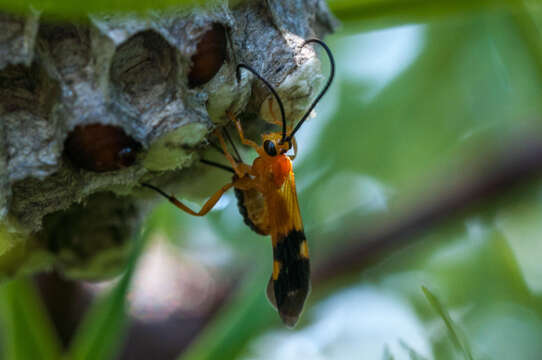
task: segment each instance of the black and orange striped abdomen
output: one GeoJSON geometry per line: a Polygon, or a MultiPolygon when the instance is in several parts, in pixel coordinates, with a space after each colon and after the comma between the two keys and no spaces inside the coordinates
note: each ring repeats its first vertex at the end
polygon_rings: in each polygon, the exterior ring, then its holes
{"type": "Polygon", "coordinates": [[[237,203],[239,211],[242,216],[245,223],[252,230],[258,234],[263,235],[269,235],[270,231],[266,203],[265,205],[265,200],[262,194],[256,190],[241,190],[237,188],[234,188],[235,195],[237,199],[237,203]]]}

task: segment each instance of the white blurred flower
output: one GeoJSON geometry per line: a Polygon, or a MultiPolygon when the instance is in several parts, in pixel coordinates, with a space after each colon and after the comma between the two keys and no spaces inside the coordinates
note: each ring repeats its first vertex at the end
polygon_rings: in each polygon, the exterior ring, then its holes
{"type": "Polygon", "coordinates": [[[325,300],[312,311],[314,319],[313,324],[297,331],[283,330],[270,332],[255,340],[251,345],[250,352],[244,359],[288,360],[301,359],[319,360],[323,359],[336,360],[350,359],[381,360],[386,351],[396,360],[410,359],[407,349],[400,343],[402,342],[428,360],[432,358],[431,347],[421,323],[410,306],[396,297],[369,286],[362,286],[344,291],[325,300]]]}

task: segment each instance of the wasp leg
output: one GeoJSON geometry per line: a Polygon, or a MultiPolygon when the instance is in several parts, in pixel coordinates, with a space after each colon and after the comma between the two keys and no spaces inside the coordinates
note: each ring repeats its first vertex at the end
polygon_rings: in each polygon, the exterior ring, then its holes
{"type": "Polygon", "coordinates": [[[223,152],[226,158],[232,166],[235,173],[239,178],[243,178],[246,175],[250,173],[251,167],[243,163],[238,163],[229,152],[227,148],[226,144],[222,135],[218,129],[215,132],[221,146],[223,152]]]}
{"type": "Polygon", "coordinates": [[[158,188],[152,185],[145,183],[140,184],[152,189],[160,194],[169,200],[173,204],[180,209],[194,216],[203,216],[207,214],[215,205],[224,193],[234,185],[233,182],[225,185],[208,199],[199,212],[194,211],[182,203],[172,195],[167,194],[158,188]]]}
{"type": "Polygon", "coordinates": [[[227,113],[231,121],[235,123],[240,139],[243,144],[251,147],[255,150],[257,151],[259,150],[259,146],[254,142],[244,137],[244,133],[240,122],[232,113],[228,111],[227,113]]]}
{"type": "Polygon", "coordinates": [[[224,155],[230,164],[231,164],[237,175],[239,175],[236,168],[238,163],[235,161],[233,157],[229,152],[227,148],[226,144],[222,135],[218,129],[217,128],[214,132],[218,139],[224,155]]]}

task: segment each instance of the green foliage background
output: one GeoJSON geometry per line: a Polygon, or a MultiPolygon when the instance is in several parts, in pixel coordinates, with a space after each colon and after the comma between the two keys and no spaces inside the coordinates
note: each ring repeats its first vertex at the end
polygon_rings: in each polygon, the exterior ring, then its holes
{"type": "MultiPolygon", "coordinates": [[[[539,24],[540,6],[535,2],[509,1],[358,1],[341,0],[328,2],[344,25],[339,31],[325,39],[337,58],[338,76],[332,91],[319,106],[332,109],[331,118],[311,140],[317,144],[296,168],[301,208],[315,264],[345,243],[348,234],[421,203],[450,178],[460,179],[476,173],[484,164],[484,155],[521,136],[538,136],[542,111],[542,57],[539,24]],[[354,54],[355,36],[365,32],[413,23],[423,26],[423,39],[419,53],[412,62],[373,97],[367,97],[372,85],[340,68],[354,54]],[[388,194],[387,206],[373,211],[365,205],[348,203],[350,187],[344,186],[328,191],[343,174],[368,177],[388,194]]],[[[426,326],[433,359],[536,359],[542,351],[542,300],[539,289],[532,285],[532,263],[542,238],[542,187],[536,183],[524,187],[502,201],[493,202],[427,231],[417,243],[405,249],[394,252],[364,273],[356,273],[325,288],[315,288],[298,329],[308,328],[316,318],[309,310],[328,296],[365,283],[400,298],[412,306],[418,318],[426,326]],[[444,330],[435,332],[435,321],[444,330]]],[[[166,233],[182,251],[191,227],[206,221],[235,252],[237,265],[244,264],[254,270],[245,276],[240,289],[183,355],[182,359],[230,359],[251,356],[253,339],[271,329],[282,329],[278,319],[262,294],[271,268],[270,245],[244,227],[239,216],[237,225],[233,225],[228,214],[236,211],[234,203],[222,211],[213,212],[207,219],[192,219],[165,204],[158,207],[149,220],[148,232],[141,237],[127,273],[112,292],[96,304],[77,334],[68,358],[83,359],[111,358],[121,342],[125,324],[124,303],[135,261],[146,239],[159,231],[166,233]]],[[[0,290],[1,330],[4,359],[59,358],[61,351],[53,329],[30,282],[23,278],[3,284],[0,290]]],[[[63,16],[80,15],[88,10],[140,10],[149,6],[147,1],[92,2],[92,8],[74,7],[71,1],[51,1],[40,5],[63,16]]],[[[378,56],[369,49],[362,57],[378,56]]],[[[382,358],[394,358],[389,354],[382,349],[382,358]]],[[[412,349],[409,357],[422,358],[412,349]]],[[[316,116],[306,127],[320,121],[316,116]]],[[[166,1],[152,6],[171,5],[166,1]]]]}

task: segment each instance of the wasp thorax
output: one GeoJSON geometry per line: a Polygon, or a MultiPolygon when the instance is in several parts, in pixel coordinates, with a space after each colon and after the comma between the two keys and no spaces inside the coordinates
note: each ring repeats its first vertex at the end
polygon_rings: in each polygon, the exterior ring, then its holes
{"type": "Polygon", "coordinates": [[[273,178],[275,185],[279,187],[283,185],[284,181],[288,178],[289,175],[292,170],[292,165],[291,161],[289,157],[283,154],[274,157],[272,163],[272,168],[273,178]]]}

